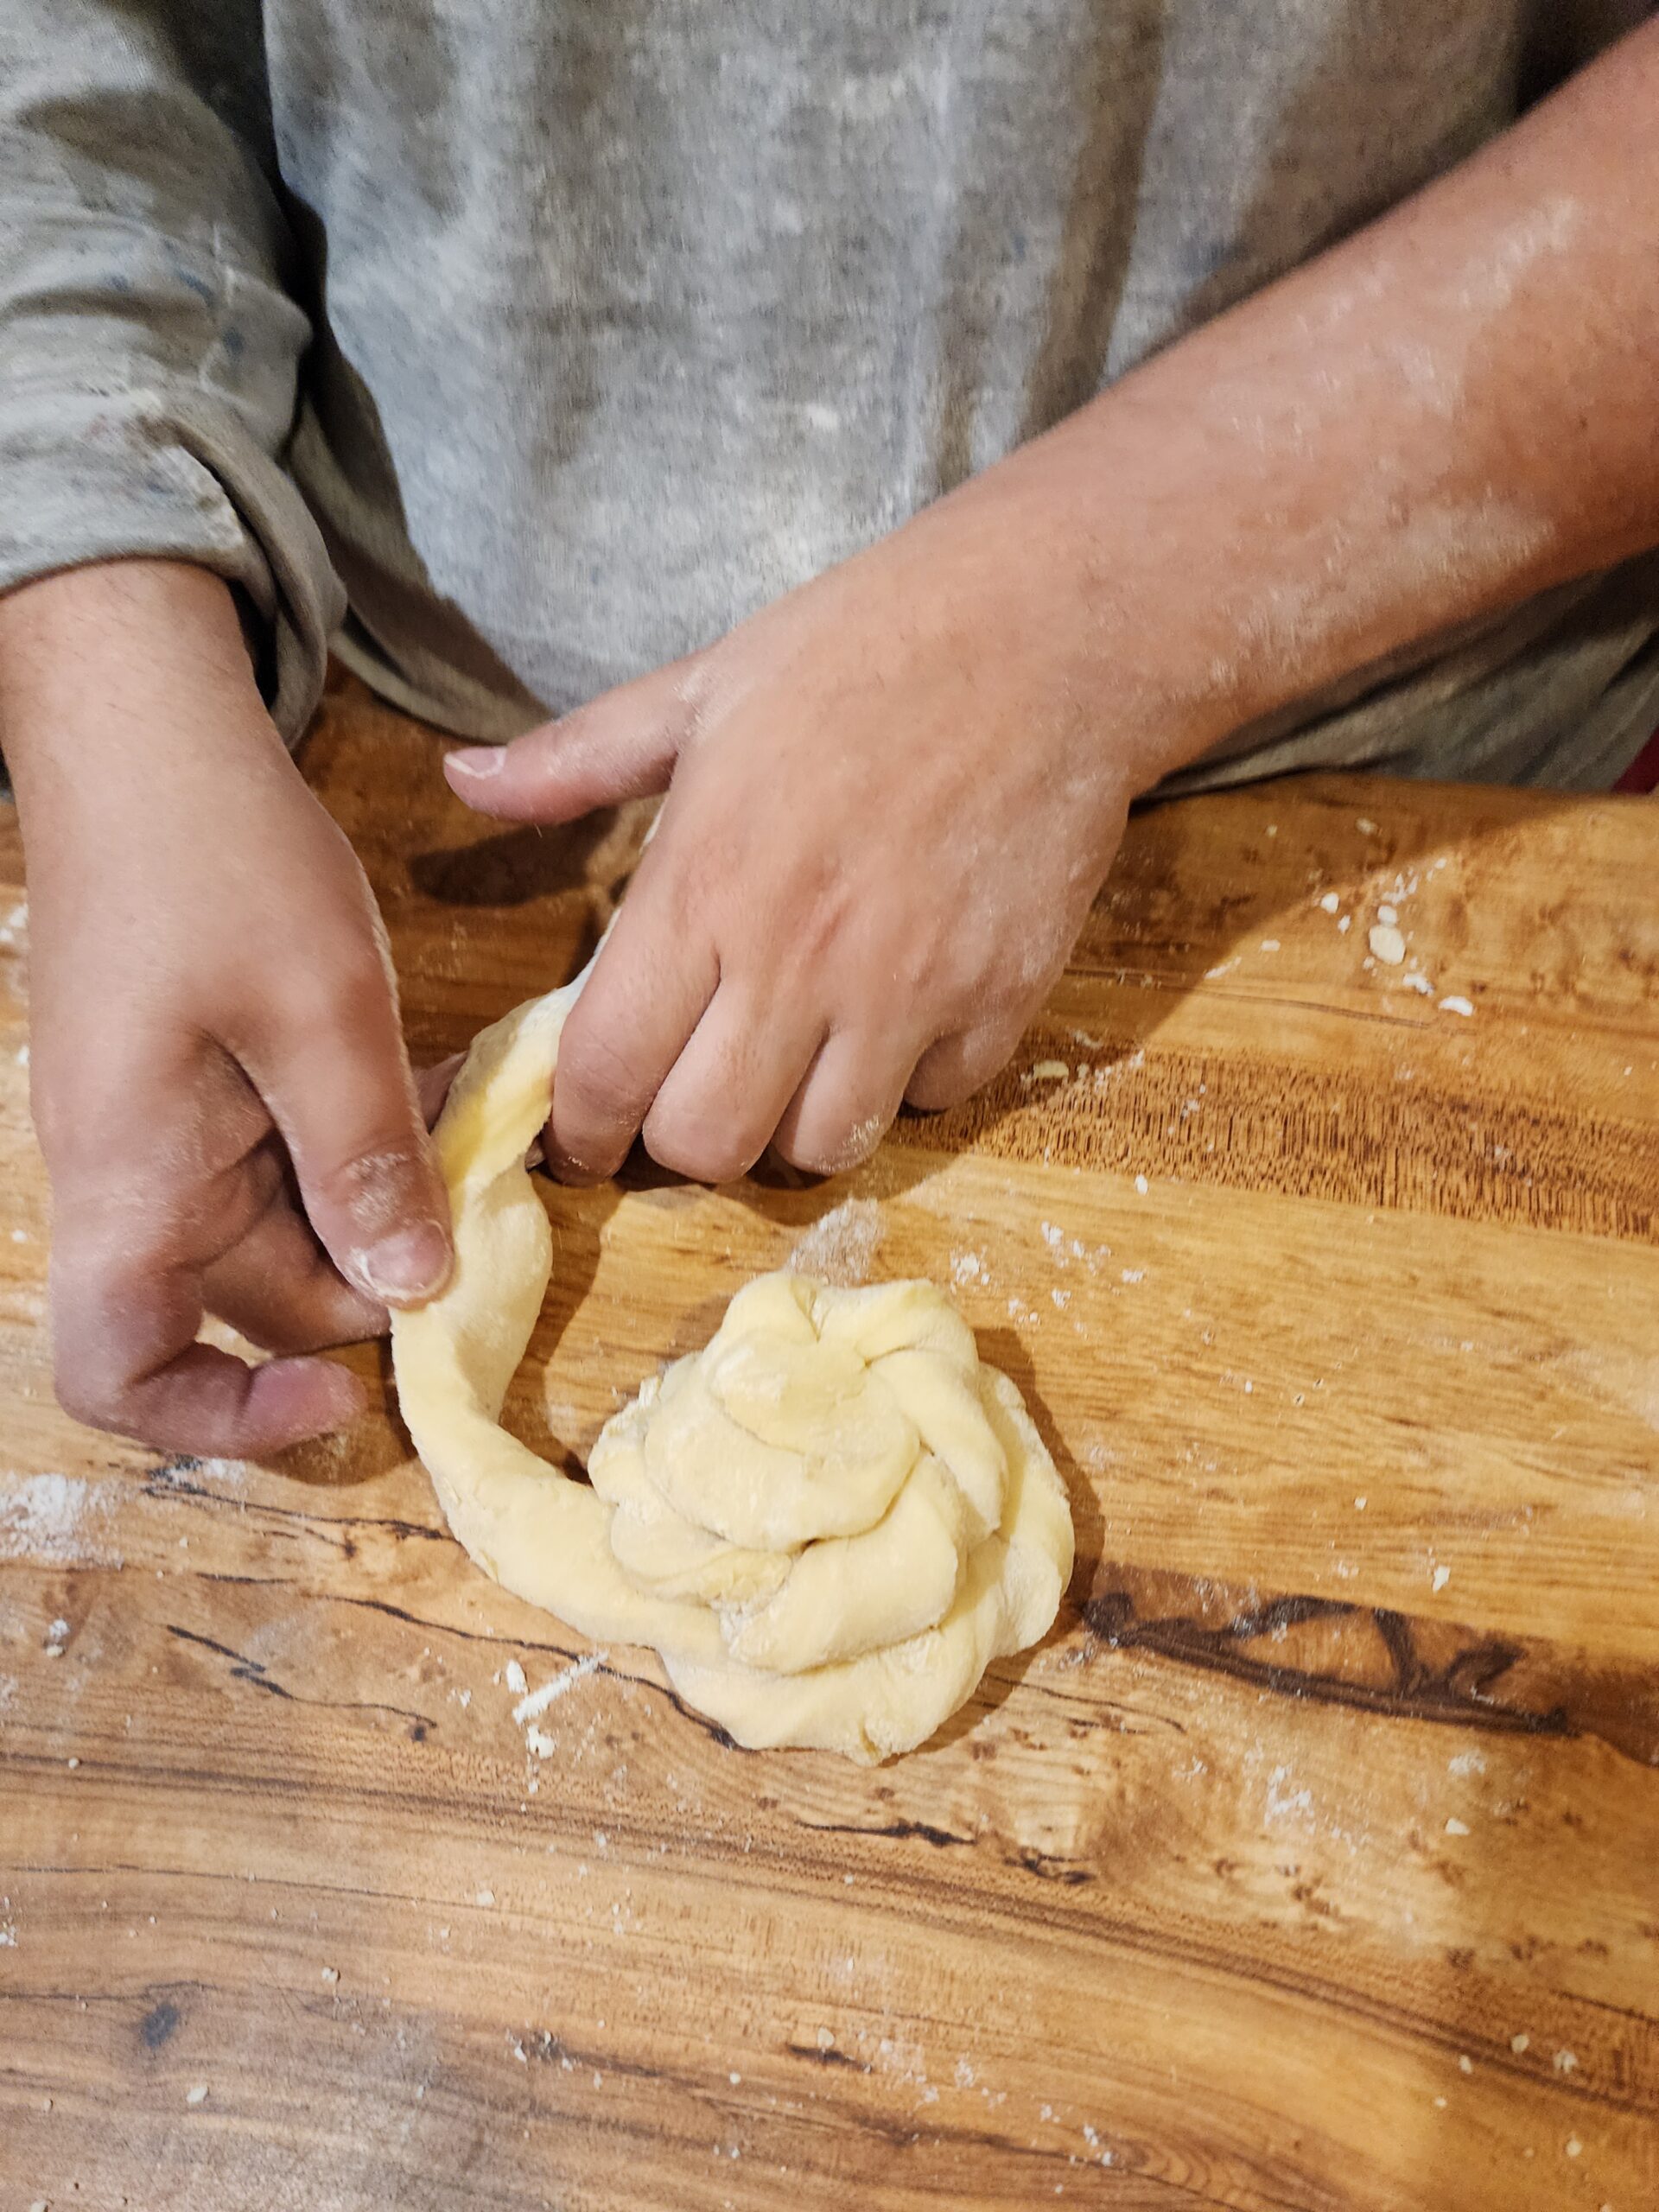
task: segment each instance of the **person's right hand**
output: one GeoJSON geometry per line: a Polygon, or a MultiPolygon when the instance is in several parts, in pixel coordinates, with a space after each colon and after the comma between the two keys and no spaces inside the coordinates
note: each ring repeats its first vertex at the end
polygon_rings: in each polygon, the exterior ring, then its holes
{"type": "Polygon", "coordinates": [[[304,785],[263,708],[228,588],[205,571],[169,563],[134,562],[68,572],[0,599],[0,739],[22,808],[30,902],[31,1103],[53,1185],[52,1307],[59,1400],[73,1416],[167,1449],[236,1456],[263,1453],[350,1420],[362,1407],[361,1386],[338,1364],[304,1354],[382,1330],[387,1305],[415,1302],[442,1286],[452,1264],[448,1206],[407,1063],[384,936],[370,888],[344,836],[304,785]],[[195,1341],[207,1312],[278,1356],[256,1368],[195,1341]]]}

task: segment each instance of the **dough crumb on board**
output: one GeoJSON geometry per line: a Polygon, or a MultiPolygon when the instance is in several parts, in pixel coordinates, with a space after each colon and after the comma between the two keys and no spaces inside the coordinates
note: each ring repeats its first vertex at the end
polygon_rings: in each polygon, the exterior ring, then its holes
{"type": "Polygon", "coordinates": [[[551,1705],[567,1694],[577,1683],[603,1665],[609,1656],[608,1648],[594,1650],[578,1659],[534,1691],[520,1698],[512,1711],[512,1718],[520,1726],[540,1717],[551,1705]]]}

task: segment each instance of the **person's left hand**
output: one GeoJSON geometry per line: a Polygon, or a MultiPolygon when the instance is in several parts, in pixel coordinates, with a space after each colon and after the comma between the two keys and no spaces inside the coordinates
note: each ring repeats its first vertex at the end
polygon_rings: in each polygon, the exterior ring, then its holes
{"type": "Polygon", "coordinates": [[[741,1175],[772,1143],[790,1161],[816,1173],[844,1169],[870,1154],[904,1099],[929,1109],[956,1103],[998,1072],[1065,958],[1114,853],[1137,780],[1133,751],[1080,671],[1090,615],[1014,542],[983,479],[866,552],[760,613],[712,647],[629,684],[504,747],[453,751],[444,764],[454,789],[478,810],[510,819],[558,823],[625,797],[668,789],[664,812],[594,970],[563,1032],[550,1125],[549,1160],[568,1179],[600,1179],[616,1171],[638,1132],[662,1165],[715,1184],[741,1175]]]}

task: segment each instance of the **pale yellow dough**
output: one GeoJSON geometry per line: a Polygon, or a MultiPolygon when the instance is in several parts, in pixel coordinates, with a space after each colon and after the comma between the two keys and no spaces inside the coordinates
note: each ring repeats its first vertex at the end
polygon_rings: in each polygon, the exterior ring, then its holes
{"type": "Polygon", "coordinates": [[[675,1363],[605,1426],[590,1454],[591,1489],[567,1478],[499,1427],[500,1406],[537,1320],[550,1271],[551,1232],[524,1159],[544,1118],[562,1026],[581,981],[518,1008],[478,1038],[452,1089],[435,1135],[454,1210],[458,1265],[447,1292],[417,1311],[393,1315],[393,1360],[404,1415],[455,1535],[485,1572],[590,1638],[655,1646],[678,1693],[745,1746],[820,1746],[869,1762],[920,1745],[970,1695],[990,1661],[1032,1644],[1051,1626],[1072,1567],[1073,1537],[1065,1488],[1013,1382],[980,1363],[971,1332],[937,1287],[918,1281],[842,1291],[779,1273],[740,1290],[704,1351],[675,1363]]]}

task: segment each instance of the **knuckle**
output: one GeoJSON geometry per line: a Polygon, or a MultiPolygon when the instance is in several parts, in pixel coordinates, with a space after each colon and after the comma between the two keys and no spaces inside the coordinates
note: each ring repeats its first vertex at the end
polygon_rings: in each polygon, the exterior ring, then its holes
{"type": "Polygon", "coordinates": [[[96,1365],[84,1358],[60,1353],[54,1364],[54,1393],[60,1408],[73,1420],[89,1427],[105,1430],[118,1429],[124,1425],[121,1420],[124,1394],[112,1376],[100,1371],[96,1365]]]}
{"type": "Polygon", "coordinates": [[[714,1185],[738,1180],[750,1169],[764,1147],[764,1141],[754,1142],[731,1127],[714,1127],[700,1116],[673,1112],[649,1117],[643,1132],[646,1148],[659,1165],[691,1180],[714,1185]]]}
{"type": "Polygon", "coordinates": [[[391,995],[387,976],[372,941],[336,950],[328,960],[312,971],[305,1000],[308,1027],[321,1022],[324,1026],[356,1034],[367,1021],[383,1013],[391,995]]]}
{"type": "Polygon", "coordinates": [[[563,1044],[554,1084],[555,1110],[571,1111],[608,1129],[637,1123],[645,1087],[638,1067],[630,1056],[610,1042],[603,1033],[585,1029],[563,1044]]]}

